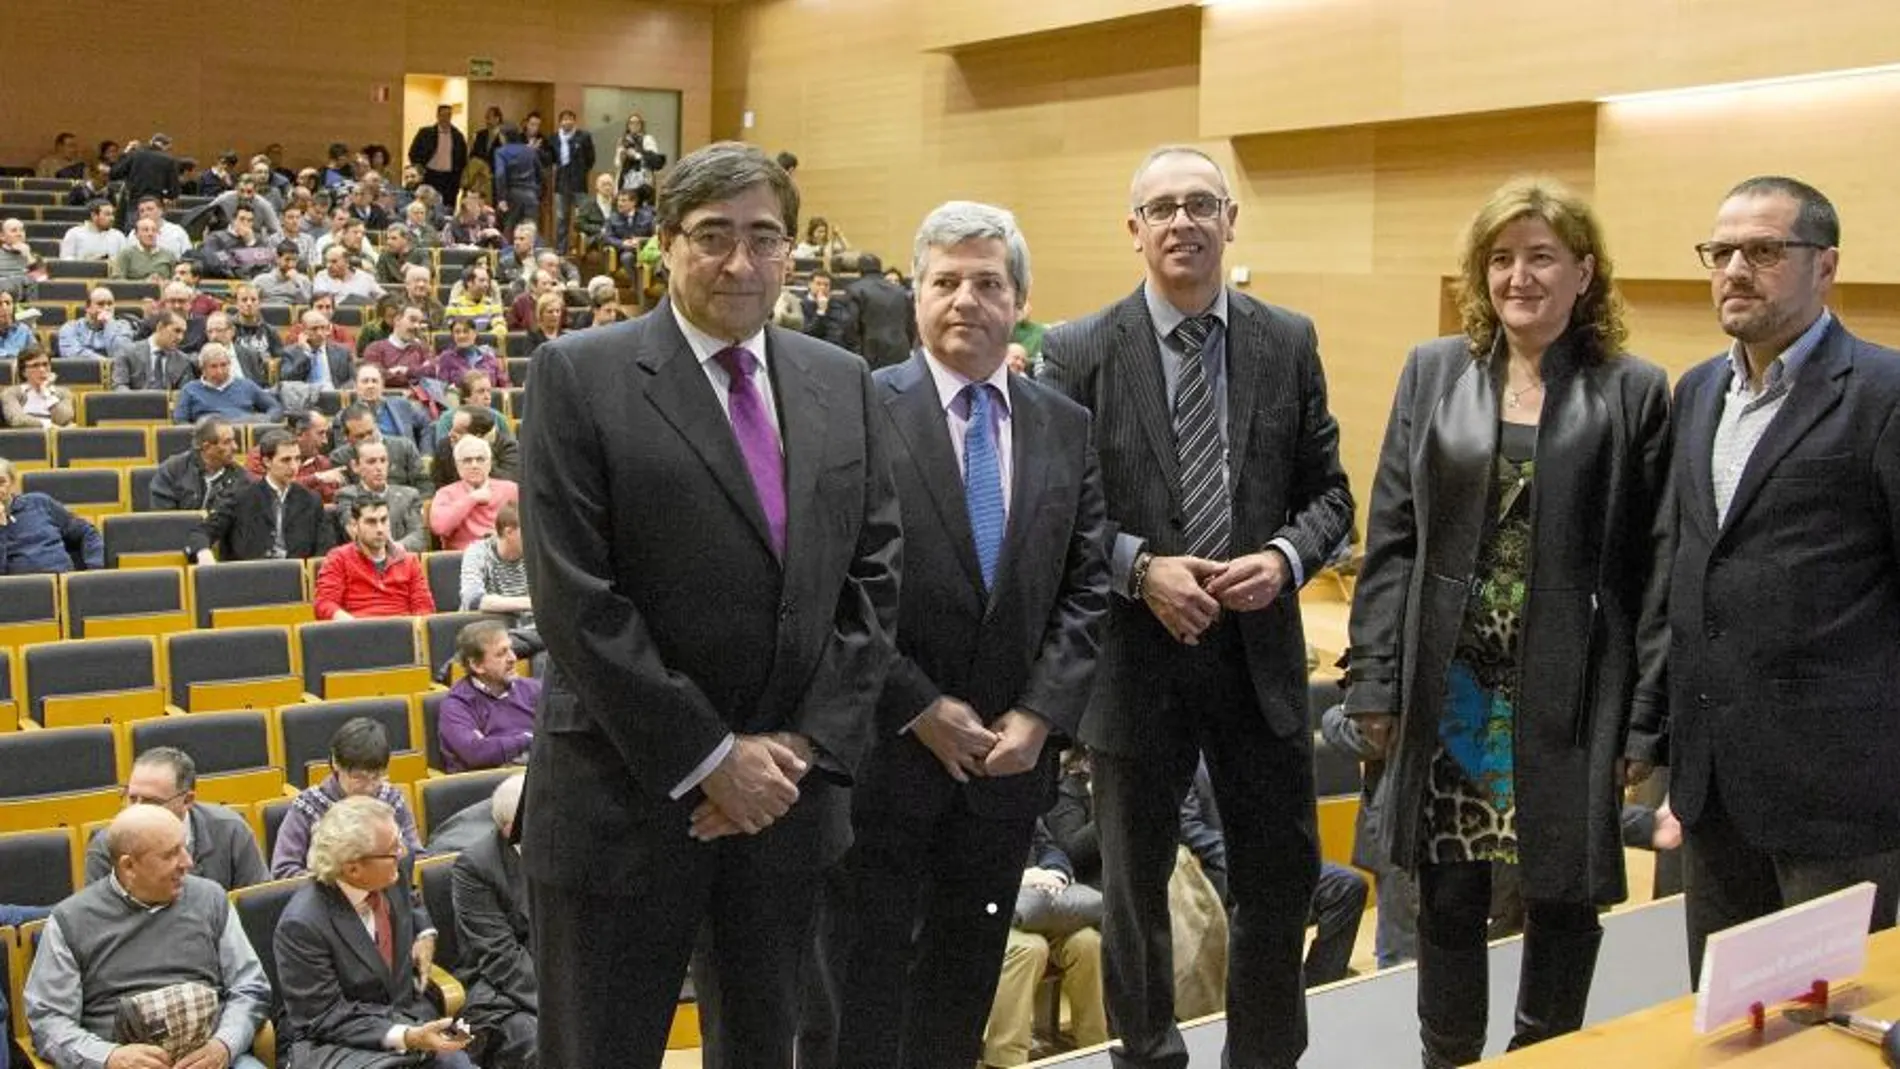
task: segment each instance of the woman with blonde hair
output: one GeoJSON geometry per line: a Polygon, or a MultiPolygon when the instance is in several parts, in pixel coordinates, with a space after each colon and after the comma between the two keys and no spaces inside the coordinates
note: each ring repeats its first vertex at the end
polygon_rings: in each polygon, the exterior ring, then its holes
{"type": "Polygon", "coordinates": [[[1596,912],[1626,895],[1618,818],[1632,705],[1662,702],[1669,534],[1663,507],[1669,447],[1668,391],[1662,370],[1622,351],[1626,333],[1600,226],[1582,199],[1548,179],[1520,179],[1494,193],[1466,230],[1457,290],[1464,332],[1414,348],[1401,374],[1378,465],[1351,622],[1347,711],[1385,758],[1389,811],[1376,847],[1419,879],[1419,1016],[1427,1069],[1475,1062],[1483,1052],[1488,1005],[1485,933],[1493,862],[1518,865],[1528,914],[1512,1050],[1581,1027],[1601,934],[1596,912]]]}

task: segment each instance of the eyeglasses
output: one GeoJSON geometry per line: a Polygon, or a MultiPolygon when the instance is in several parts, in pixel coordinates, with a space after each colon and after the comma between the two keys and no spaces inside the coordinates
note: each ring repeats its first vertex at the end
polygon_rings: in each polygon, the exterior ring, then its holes
{"type": "MultiPolygon", "coordinates": [[[[730,228],[713,226],[701,228],[682,234],[696,253],[710,259],[725,260],[743,240],[730,228]]],[[[791,240],[783,233],[756,232],[746,235],[743,242],[751,258],[764,262],[775,262],[784,258],[791,246],[791,240]]]]}
{"type": "Polygon", "coordinates": [[[1775,266],[1785,258],[1787,250],[1794,248],[1824,249],[1830,247],[1822,243],[1788,239],[1755,239],[1740,243],[1706,242],[1694,246],[1704,267],[1712,270],[1726,268],[1738,250],[1753,269],[1766,269],[1775,266]]]}
{"type": "Polygon", "coordinates": [[[191,791],[187,788],[165,798],[149,798],[137,795],[128,791],[123,794],[123,800],[128,805],[145,805],[164,806],[183,797],[191,791]]]}
{"type": "Polygon", "coordinates": [[[1198,221],[1206,221],[1215,218],[1229,202],[1226,198],[1217,197],[1209,194],[1192,194],[1179,202],[1165,199],[1150,201],[1137,206],[1135,212],[1147,223],[1158,226],[1170,223],[1181,209],[1185,208],[1190,219],[1198,221]]]}

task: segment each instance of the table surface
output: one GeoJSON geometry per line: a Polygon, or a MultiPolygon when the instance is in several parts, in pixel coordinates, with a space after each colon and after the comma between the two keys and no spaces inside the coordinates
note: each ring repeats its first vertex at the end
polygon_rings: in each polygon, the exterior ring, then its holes
{"type": "MultiPolygon", "coordinates": [[[[1879,1048],[1831,1028],[1799,1026],[1781,1017],[1778,1008],[1770,1011],[1765,1031],[1756,1036],[1745,1022],[1709,1035],[1696,1035],[1693,1029],[1695,999],[1692,994],[1484,1064],[1519,1069],[1680,1069],[1691,1067],[1732,1066],[1748,1069],[1850,1069],[1882,1066],[1879,1048]]],[[[1875,934],[1870,944],[1867,970],[1860,977],[1836,983],[1832,1000],[1833,1009],[1889,1020],[1900,1018],[1900,930],[1875,934]]]]}

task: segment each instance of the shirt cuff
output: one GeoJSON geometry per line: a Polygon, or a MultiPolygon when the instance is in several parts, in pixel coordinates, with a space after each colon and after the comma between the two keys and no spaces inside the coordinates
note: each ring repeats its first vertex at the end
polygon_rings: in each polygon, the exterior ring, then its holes
{"type": "Polygon", "coordinates": [[[1112,589],[1127,600],[1139,600],[1130,587],[1135,559],[1146,549],[1146,540],[1126,533],[1117,533],[1110,557],[1112,589]]]}
{"type": "Polygon", "coordinates": [[[1278,549],[1287,560],[1291,574],[1291,582],[1290,589],[1296,591],[1303,587],[1305,580],[1303,566],[1300,555],[1289,540],[1285,538],[1275,538],[1268,543],[1268,548],[1278,549]]]}
{"type": "Polygon", "coordinates": [[[397,1052],[402,1052],[406,1050],[403,1040],[407,1025],[398,1024],[392,1026],[385,1034],[383,1045],[387,1049],[397,1052]]]}
{"type": "Polygon", "coordinates": [[[697,767],[669,792],[669,797],[676,801],[702,782],[728,756],[736,741],[735,735],[729,733],[724,738],[697,767]]]}

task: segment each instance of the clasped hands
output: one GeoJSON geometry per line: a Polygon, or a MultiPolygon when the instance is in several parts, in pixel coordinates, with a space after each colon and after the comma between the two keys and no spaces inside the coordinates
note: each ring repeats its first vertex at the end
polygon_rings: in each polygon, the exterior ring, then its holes
{"type": "Polygon", "coordinates": [[[981,778],[1010,776],[1030,771],[1037,766],[1049,726],[1039,715],[1015,708],[997,718],[993,728],[985,725],[974,709],[963,701],[947,695],[938,698],[913,722],[910,731],[934,755],[951,778],[965,784],[974,776],[981,778]]]}
{"type": "Polygon", "coordinates": [[[1220,562],[1194,556],[1152,557],[1140,593],[1150,610],[1176,640],[1191,647],[1219,617],[1221,611],[1248,612],[1267,608],[1286,588],[1290,574],[1288,563],[1279,550],[1271,548],[1220,562]]]}
{"type": "Polygon", "coordinates": [[[756,834],[783,816],[799,798],[798,783],[809,770],[812,758],[812,745],[807,737],[787,731],[761,735],[738,735],[723,761],[699,783],[706,798],[692,812],[690,833],[695,840],[708,841],[732,834],[756,834]]]}

